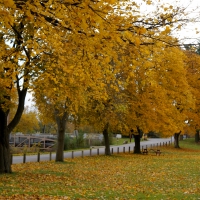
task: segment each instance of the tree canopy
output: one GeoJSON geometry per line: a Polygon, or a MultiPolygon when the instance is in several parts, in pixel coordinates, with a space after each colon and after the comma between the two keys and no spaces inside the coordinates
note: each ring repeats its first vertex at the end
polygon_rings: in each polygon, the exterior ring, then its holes
{"type": "MultiPolygon", "coordinates": [[[[134,2],[110,0],[102,1],[81,0],[73,1],[28,0],[24,1],[14,0],[0,0],[0,88],[0,142],[0,173],[11,171],[9,156],[9,134],[18,124],[23,113],[25,98],[28,90],[33,91],[39,110],[45,117],[49,117],[57,122],[58,130],[58,138],[57,161],[63,161],[63,140],[67,122],[70,117],[86,119],[100,128],[107,136],[107,128],[127,130],[136,126],[145,131],[152,129],[160,130],[166,133],[180,131],[185,125],[183,121],[187,119],[186,112],[193,107],[193,100],[189,85],[186,78],[185,57],[184,53],[177,46],[179,41],[170,35],[173,29],[179,29],[187,20],[184,15],[184,8],[172,6],[161,5],[151,16],[141,12],[140,5],[134,2]],[[7,118],[13,103],[13,98],[18,100],[16,112],[9,124],[7,118]],[[16,90],[18,95],[16,99],[16,90]]],[[[143,3],[150,5],[151,1],[144,0],[143,3]]]]}

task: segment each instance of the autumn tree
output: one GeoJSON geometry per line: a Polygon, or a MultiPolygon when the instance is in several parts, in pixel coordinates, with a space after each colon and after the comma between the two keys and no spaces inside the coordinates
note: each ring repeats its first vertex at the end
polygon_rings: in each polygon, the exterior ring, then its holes
{"type": "MultiPolygon", "coordinates": [[[[136,141],[139,142],[139,138],[142,131],[146,133],[152,130],[159,132],[166,136],[171,136],[172,133],[182,131],[186,125],[184,122],[187,117],[184,111],[187,111],[194,105],[191,92],[186,77],[186,71],[184,63],[185,56],[180,49],[176,47],[166,47],[165,43],[158,42],[152,46],[140,48],[138,57],[137,59],[138,63],[134,73],[133,79],[129,81],[128,86],[126,90],[127,98],[129,102],[129,113],[127,116],[127,123],[130,128],[134,130],[136,141]]],[[[135,153],[140,153],[140,145],[135,144],[135,153]]]]}
{"type": "MultiPolygon", "coordinates": [[[[119,90],[121,90],[120,86],[122,87],[119,80],[117,81],[116,76],[113,82],[111,79],[110,81],[106,83],[105,90],[103,91],[102,92],[101,96],[88,96],[87,103],[86,111],[84,111],[84,120],[88,123],[93,125],[98,132],[102,133],[104,137],[105,145],[105,155],[109,155],[111,154],[110,150],[109,131],[114,132],[115,132],[122,129],[123,119],[124,114],[126,111],[126,105],[123,99],[123,92],[119,90]]],[[[101,81],[104,83],[105,79],[101,81]]]]}
{"type": "Polygon", "coordinates": [[[13,132],[21,132],[27,134],[28,132],[29,134],[32,133],[38,132],[37,131],[39,128],[39,124],[38,117],[36,111],[32,110],[28,110],[30,109],[27,107],[26,107],[20,119],[20,121],[17,125],[13,130],[13,132]]]}
{"type": "MultiPolygon", "coordinates": [[[[43,65],[48,58],[49,51],[46,32],[45,34],[43,30],[44,26],[48,27],[49,29],[52,28],[51,23],[48,24],[46,19],[38,15],[39,13],[29,11],[34,7],[40,9],[36,5],[32,5],[27,2],[16,1],[15,3],[11,0],[10,1],[0,2],[0,6],[1,20],[0,24],[1,44],[0,62],[1,86],[3,92],[1,92],[0,113],[1,122],[0,125],[0,173],[6,173],[11,172],[10,158],[9,153],[9,140],[8,142],[9,135],[19,122],[23,112],[26,94],[31,82],[36,79],[43,70],[43,65]],[[16,112],[9,124],[7,120],[11,106],[13,94],[17,89],[18,99],[16,112]]],[[[55,33],[54,28],[50,33],[55,33]]]]}
{"type": "Polygon", "coordinates": [[[63,161],[64,139],[66,127],[66,123],[68,122],[70,117],[78,107],[78,105],[83,103],[83,99],[79,96],[82,91],[83,87],[80,87],[80,79],[75,76],[79,76],[79,73],[75,72],[77,70],[73,70],[75,74],[72,79],[72,75],[64,71],[69,70],[66,65],[66,69],[61,67],[56,69],[54,73],[56,77],[48,78],[49,76],[48,70],[42,75],[40,79],[36,81],[35,96],[38,107],[40,113],[46,114],[46,117],[54,119],[57,125],[58,137],[58,147],[56,153],[56,161],[63,161]],[[75,78],[78,81],[76,86],[75,78]],[[72,82],[70,82],[70,77],[71,79],[72,82]],[[62,84],[62,89],[61,87],[62,84]]]}
{"type": "Polygon", "coordinates": [[[57,127],[55,122],[53,121],[55,120],[48,120],[48,122],[44,122],[43,120],[39,119],[39,125],[38,125],[39,127],[37,131],[41,133],[53,134],[57,134],[57,127]]]}
{"type": "Polygon", "coordinates": [[[199,128],[200,118],[200,114],[199,116],[200,108],[200,102],[199,89],[200,91],[199,82],[199,77],[200,67],[199,63],[200,61],[200,57],[196,52],[196,48],[190,47],[192,48],[186,49],[185,54],[187,57],[186,61],[187,69],[187,78],[188,82],[191,87],[191,90],[195,100],[195,107],[194,109],[190,109],[188,113],[187,124],[188,124],[187,129],[186,129],[188,133],[196,136],[195,139],[196,142],[200,141],[199,140],[199,132],[200,126],[199,128]]]}
{"type": "Polygon", "coordinates": [[[53,112],[58,125],[58,148],[56,161],[63,161],[63,150],[64,146],[63,141],[66,123],[70,116],[76,117],[81,107],[81,110],[86,104],[86,100],[88,100],[89,96],[93,96],[98,99],[99,98],[107,100],[105,92],[102,93],[107,83],[103,83],[102,80],[105,82],[104,77],[106,76],[108,80],[114,78],[114,74],[118,70],[112,71],[113,62],[116,66],[119,61],[118,54],[115,50],[116,46],[118,47],[123,43],[125,44],[121,38],[121,31],[115,32],[119,27],[114,25],[117,21],[122,22],[123,17],[120,17],[114,13],[114,7],[105,2],[99,2],[97,3],[91,2],[87,5],[89,9],[84,10],[78,6],[74,11],[69,12],[75,19],[79,17],[76,23],[77,32],[73,31],[69,32],[62,38],[63,42],[61,52],[56,50],[57,54],[55,58],[52,55],[52,60],[49,64],[49,69],[45,71],[35,83],[35,95],[39,106],[39,110],[43,110],[44,112],[50,108],[53,112]],[[85,15],[89,17],[87,21],[81,16],[85,15]],[[101,8],[102,4],[105,5],[101,8]],[[50,90],[47,88],[53,88],[50,90]],[[102,12],[101,9],[105,11],[102,12]]]}
{"type": "MultiPolygon", "coordinates": [[[[111,4],[116,2],[105,1],[93,2],[94,1],[82,2],[65,2],[35,1],[34,3],[29,1],[10,1],[0,1],[0,7],[1,21],[0,25],[1,35],[1,55],[1,89],[1,110],[0,114],[1,118],[0,133],[1,138],[0,155],[0,173],[11,172],[9,156],[9,144],[8,137],[10,132],[12,131],[19,121],[24,108],[24,102],[27,91],[33,81],[35,81],[45,70],[44,66],[48,68],[49,58],[59,52],[59,54],[63,53],[63,44],[64,42],[70,45],[69,41],[76,43],[78,37],[86,37],[90,36],[92,42],[93,35],[101,29],[102,36],[107,37],[107,33],[103,34],[104,29],[102,28],[105,16],[112,10],[111,4]],[[16,114],[11,122],[7,126],[7,118],[10,107],[10,102],[12,95],[12,90],[16,86],[18,93],[18,108],[16,114]],[[70,37],[65,37],[70,35],[70,37]]],[[[63,63],[62,57],[56,62],[63,63]]],[[[76,47],[74,54],[78,52],[78,47],[76,47]]],[[[56,59],[54,56],[54,66],[56,59]]],[[[96,42],[93,39],[93,44],[96,42]]]]}
{"type": "MultiPolygon", "coordinates": [[[[48,42],[52,42],[52,40],[48,41],[47,36],[44,30],[45,26],[49,31],[53,26],[50,20],[48,24],[48,15],[43,17],[38,13],[44,9],[39,2],[40,6],[31,4],[27,1],[27,2],[16,1],[15,3],[12,0],[0,2],[1,24],[0,22],[1,42],[1,55],[0,53],[1,61],[1,86],[3,93],[1,93],[0,115],[1,119],[0,127],[0,135],[1,139],[0,146],[0,173],[11,172],[10,158],[9,153],[9,143],[8,138],[10,133],[16,126],[20,120],[23,112],[26,93],[32,81],[36,79],[44,70],[43,65],[48,60],[49,54],[48,42]],[[16,112],[11,122],[8,124],[7,120],[10,108],[11,108],[11,101],[13,96],[13,92],[16,88],[18,96],[18,102],[16,112]],[[38,8],[35,11],[34,8],[38,8]]],[[[55,33],[55,29],[51,29],[51,33],[55,33]]]]}

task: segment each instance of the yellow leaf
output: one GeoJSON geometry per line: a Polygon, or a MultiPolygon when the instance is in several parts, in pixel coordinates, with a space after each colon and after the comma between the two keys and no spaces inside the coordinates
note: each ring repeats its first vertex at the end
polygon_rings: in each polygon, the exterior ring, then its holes
{"type": "Polygon", "coordinates": [[[135,38],[135,45],[138,46],[142,43],[141,42],[139,38],[135,38]]]}
{"type": "Polygon", "coordinates": [[[13,0],[4,0],[4,4],[6,7],[15,8],[15,4],[13,0]]]}
{"type": "Polygon", "coordinates": [[[153,4],[152,3],[151,0],[147,0],[146,4],[147,3],[149,5],[153,4]]]}
{"type": "Polygon", "coordinates": [[[165,33],[167,34],[170,33],[171,30],[169,26],[166,26],[166,28],[164,32],[165,33]]]}

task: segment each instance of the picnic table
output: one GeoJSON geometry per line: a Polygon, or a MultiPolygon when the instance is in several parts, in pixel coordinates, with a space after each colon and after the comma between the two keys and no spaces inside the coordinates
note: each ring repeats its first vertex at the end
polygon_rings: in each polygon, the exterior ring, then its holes
{"type": "Polygon", "coordinates": [[[150,152],[156,153],[155,154],[160,156],[161,152],[162,153],[159,149],[155,150],[156,149],[150,149],[148,152],[148,149],[144,148],[146,149],[143,149],[142,153],[147,155],[149,151],[150,152]]]}

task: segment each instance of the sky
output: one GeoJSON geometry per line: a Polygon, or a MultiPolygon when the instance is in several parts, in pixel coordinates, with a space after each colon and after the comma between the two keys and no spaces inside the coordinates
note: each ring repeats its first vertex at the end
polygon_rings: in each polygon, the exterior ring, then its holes
{"type": "Polygon", "coordinates": [[[28,92],[26,96],[25,102],[25,106],[34,107],[34,102],[32,102],[32,94],[28,92]]]}
{"type": "Polygon", "coordinates": [[[191,43],[196,43],[198,39],[200,41],[200,6],[200,1],[198,0],[194,0],[191,2],[188,0],[182,0],[182,5],[184,6],[188,6],[186,10],[187,13],[188,11],[188,16],[191,18],[195,18],[193,19],[197,22],[186,23],[188,24],[176,35],[181,39],[183,39],[183,42],[186,43],[186,42],[191,43]]]}
{"type": "MultiPolygon", "coordinates": [[[[200,42],[200,0],[151,0],[152,2],[152,4],[148,6],[143,4],[143,6],[141,9],[143,12],[148,13],[149,13],[150,16],[153,12],[153,11],[157,11],[157,6],[164,4],[167,6],[173,5],[173,8],[178,7],[182,7],[186,8],[185,11],[187,14],[187,16],[182,16],[188,19],[190,18],[191,20],[192,18],[197,22],[187,22],[184,26],[180,31],[176,31],[174,32],[174,36],[178,38],[181,42],[182,43],[196,43],[198,39],[200,42]],[[199,33],[195,33],[199,31],[199,33]]],[[[142,1],[144,0],[140,0],[138,1],[142,1]]],[[[147,1],[149,0],[145,0],[147,1]]]]}

